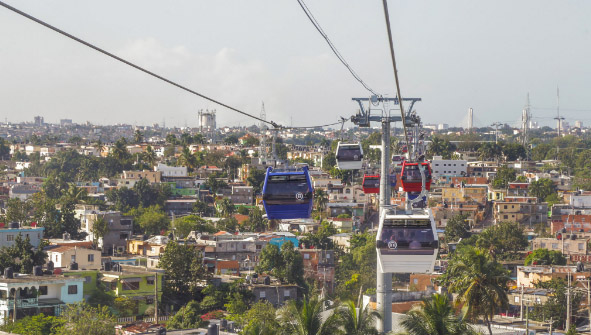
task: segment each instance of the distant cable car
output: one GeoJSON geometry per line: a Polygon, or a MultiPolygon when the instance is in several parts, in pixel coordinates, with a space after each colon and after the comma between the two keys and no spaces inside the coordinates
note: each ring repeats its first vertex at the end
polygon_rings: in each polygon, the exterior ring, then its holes
{"type": "Polygon", "coordinates": [[[304,168],[287,170],[274,170],[270,167],[267,168],[263,189],[263,203],[268,219],[286,219],[309,218],[311,214],[313,203],[313,195],[314,191],[311,181],[307,166],[302,167],[304,168]]]}
{"type": "Polygon", "coordinates": [[[425,188],[428,192],[431,189],[432,175],[430,164],[428,162],[418,163],[411,163],[404,160],[402,167],[401,175],[401,179],[402,187],[405,192],[422,192],[422,179],[421,174],[419,168],[420,163],[424,168],[425,184],[425,188]]]}
{"type": "Polygon", "coordinates": [[[337,147],[336,154],[337,167],[342,170],[357,170],[362,168],[363,151],[360,143],[352,144],[347,144],[339,142],[337,147]]]}
{"type": "Polygon", "coordinates": [[[402,155],[393,155],[392,160],[392,164],[395,166],[401,166],[404,161],[405,161],[405,157],[402,155]]]}
{"type": "Polygon", "coordinates": [[[377,254],[382,273],[429,273],[433,272],[435,262],[437,257],[439,246],[435,223],[430,209],[414,209],[410,211],[396,211],[387,207],[381,211],[378,231],[376,238],[377,254]]]}
{"type": "Polygon", "coordinates": [[[362,181],[363,192],[366,194],[379,193],[380,187],[380,175],[364,175],[363,182],[362,181]]]}

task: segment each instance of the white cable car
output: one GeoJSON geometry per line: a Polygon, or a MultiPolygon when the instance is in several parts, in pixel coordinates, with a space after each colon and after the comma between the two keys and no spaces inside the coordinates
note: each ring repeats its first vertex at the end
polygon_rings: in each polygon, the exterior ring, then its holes
{"type": "Polygon", "coordinates": [[[363,158],[363,153],[362,148],[360,143],[347,144],[339,142],[337,147],[336,154],[337,167],[342,170],[358,170],[362,168],[363,158]]]}
{"type": "Polygon", "coordinates": [[[435,223],[430,209],[397,210],[390,208],[386,208],[381,211],[378,231],[376,238],[377,254],[382,273],[432,273],[438,252],[438,240],[435,223]]]}

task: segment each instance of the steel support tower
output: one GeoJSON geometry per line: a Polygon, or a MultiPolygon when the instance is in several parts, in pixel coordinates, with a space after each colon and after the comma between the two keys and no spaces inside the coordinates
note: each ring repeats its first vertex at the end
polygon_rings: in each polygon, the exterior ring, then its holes
{"type": "MultiPolygon", "coordinates": [[[[360,109],[358,114],[351,117],[351,121],[361,127],[369,127],[371,121],[380,122],[382,127],[380,191],[379,197],[380,203],[379,211],[386,207],[390,206],[391,190],[389,177],[391,156],[390,151],[390,123],[402,121],[402,115],[391,116],[388,107],[388,101],[398,106],[399,102],[397,98],[386,98],[373,96],[370,98],[353,98],[353,100],[358,102],[360,109]],[[372,105],[379,106],[381,102],[382,107],[380,115],[376,114],[372,115],[372,105]],[[363,103],[368,101],[368,107],[366,110],[363,103]]],[[[380,272],[380,264],[377,264],[376,299],[377,310],[383,318],[378,321],[378,331],[385,334],[392,330],[392,274],[380,272]]],[[[421,120],[411,111],[414,105],[417,101],[421,101],[421,98],[404,98],[401,100],[410,102],[405,118],[406,127],[413,127],[419,124],[421,120]]]]}

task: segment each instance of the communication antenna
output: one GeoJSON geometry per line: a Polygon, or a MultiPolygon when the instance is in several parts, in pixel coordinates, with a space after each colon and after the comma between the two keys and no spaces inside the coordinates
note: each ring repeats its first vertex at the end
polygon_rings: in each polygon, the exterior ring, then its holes
{"type": "Polygon", "coordinates": [[[559,93],[559,89],[557,86],[557,117],[553,119],[557,120],[557,132],[559,139],[561,136],[562,121],[565,118],[560,116],[559,106],[560,102],[559,93]]]}
{"type": "MultiPolygon", "coordinates": [[[[267,148],[266,133],[267,127],[265,122],[261,121],[260,124],[260,131],[262,136],[261,137],[259,148],[259,156],[262,162],[266,162],[267,160],[267,148]]],[[[266,113],[264,105],[264,102],[262,102],[260,117],[262,120],[266,120],[266,113]]]]}

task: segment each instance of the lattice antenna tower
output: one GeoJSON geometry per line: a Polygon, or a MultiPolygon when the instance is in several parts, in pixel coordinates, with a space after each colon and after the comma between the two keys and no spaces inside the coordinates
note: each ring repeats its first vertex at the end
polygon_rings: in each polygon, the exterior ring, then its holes
{"type": "Polygon", "coordinates": [[[530,105],[529,92],[527,95],[526,105],[522,112],[522,144],[524,147],[528,145],[529,141],[529,137],[531,118],[530,105]]]}
{"type": "Polygon", "coordinates": [[[473,108],[469,108],[469,124],[468,129],[469,127],[469,133],[472,133],[473,129],[473,108]]]}

